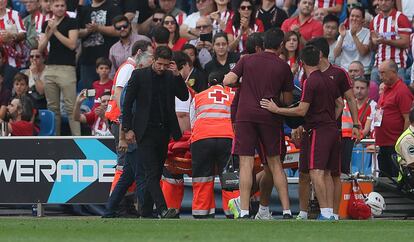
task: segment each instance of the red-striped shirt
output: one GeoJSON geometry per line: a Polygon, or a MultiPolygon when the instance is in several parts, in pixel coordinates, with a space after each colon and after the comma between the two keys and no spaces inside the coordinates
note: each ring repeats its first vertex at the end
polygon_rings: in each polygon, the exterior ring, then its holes
{"type": "Polygon", "coordinates": [[[315,7],[318,8],[325,8],[332,7],[339,4],[343,4],[343,1],[345,0],[319,0],[315,1],[315,7]]]}
{"type": "MultiPolygon", "coordinates": [[[[6,13],[4,16],[0,17],[0,29],[1,31],[5,31],[16,34],[17,33],[24,33],[26,32],[23,21],[22,20],[17,11],[10,9],[6,9],[6,13]]],[[[8,64],[14,67],[18,68],[22,67],[23,63],[19,63],[22,61],[17,60],[13,55],[6,52],[8,64]]],[[[14,48],[16,52],[18,52],[22,49],[20,45],[16,45],[14,48]]]]}
{"type": "MultiPolygon", "coordinates": [[[[400,39],[403,34],[409,35],[411,32],[411,24],[407,17],[400,12],[394,9],[387,18],[380,14],[379,14],[371,21],[370,26],[371,31],[377,32],[379,36],[381,36],[385,39],[391,40],[395,40],[400,39]]],[[[384,61],[388,59],[394,60],[401,69],[406,67],[407,54],[405,49],[401,49],[396,47],[384,44],[379,44],[375,57],[375,66],[377,67],[384,61]]]]}

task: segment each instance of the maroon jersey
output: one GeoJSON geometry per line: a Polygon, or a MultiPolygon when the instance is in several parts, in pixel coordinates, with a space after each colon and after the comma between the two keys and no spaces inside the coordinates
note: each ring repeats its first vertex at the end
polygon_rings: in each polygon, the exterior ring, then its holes
{"type": "Polygon", "coordinates": [[[320,127],[332,125],[335,126],[336,122],[335,115],[335,101],[340,95],[339,91],[337,87],[333,81],[326,75],[318,70],[311,73],[308,78],[304,81],[303,86],[301,102],[305,102],[310,104],[307,114],[305,116],[305,121],[304,128],[307,130],[314,129],[320,127]]]}

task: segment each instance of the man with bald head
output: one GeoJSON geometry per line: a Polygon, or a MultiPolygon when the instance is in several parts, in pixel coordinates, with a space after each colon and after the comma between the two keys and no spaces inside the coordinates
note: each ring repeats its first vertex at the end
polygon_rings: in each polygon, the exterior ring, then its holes
{"type": "Polygon", "coordinates": [[[212,22],[210,18],[206,16],[201,16],[196,22],[196,27],[195,27],[197,34],[199,37],[196,39],[190,41],[189,43],[193,45],[197,48],[198,52],[198,58],[202,67],[204,68],[205,64],[212,60],[212,49],[213,27],[212,22]]]}
{"type": "Polygon", "coordinates": [[[379,169],[381,170],[380,176],[389,175],[395,177],[398,175],[398,171],[392,164],[392,157],[395,153],[394,146],[398,138],[408,127],[410,123],[409,118],[409,113],[411,109],[413,101],[413,96],[408,88],[398,75],[398,65],[392,60],[386,60],[379,65],[379,73],[381,81],[385,84],[384,91],[381,95],[378,102],[378,108],[374,120],[376,143],[380,148],[378,156],[379,169]]]}

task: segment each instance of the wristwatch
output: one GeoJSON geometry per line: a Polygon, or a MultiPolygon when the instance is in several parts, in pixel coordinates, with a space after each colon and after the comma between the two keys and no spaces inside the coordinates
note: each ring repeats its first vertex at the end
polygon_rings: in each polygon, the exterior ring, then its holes
{"type": "Polygon", "coordinates": [[[353,128],[361,129],[361,125],[359,124],[353,124],[353,128]]]}

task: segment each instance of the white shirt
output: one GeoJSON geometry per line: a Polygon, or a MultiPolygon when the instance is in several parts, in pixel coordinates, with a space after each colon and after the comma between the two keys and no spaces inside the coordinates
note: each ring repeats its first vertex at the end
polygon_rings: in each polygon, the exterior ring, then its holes
{"type": "Polygon", "coordinates": [[[135,65],[131,64],[136,62],[134,60],[134,59],[130,57],[129,57],[126,62],[125,62],[121,65],[116,73],[114,78],[115,86],[124,88],[131,76],[133,71],[135,70],[135,65]]]}
{"type": "Polygon", "coordinates": [[[189,92],[189,97],[186,101],[182,101],[176,97],[175,98],[175,111],[178,112],[189,113],[190,111],[191,95],[189,92]]]}
{"type": "Polygon", "coordinates": [[[413,0],[401,0],[402,8],[402,13],[407,16],[407,18],[411,21],[412,21],[414,13],[414,4],[413,0]]]}
{"type": "MultiPolygon", "coordinates": [[[[367,73],[370,66],[371,61],[371,57],[370,53],[365,56],[361,56],[357,49],[357,47],[352,37],[350,30],[347,30],[343,42],[341,55],[339,57],[339,62],[337,62],[340,66],[346,70],[348,70],[350,64],[354,61],[360,61],[364,67],[365,73],[367,73]]],[[[363,45],[369,45],[370,37],[370,30],[364,27],[357,33],[357,37],[363,45]]],[[[337,42],[339,42],[342,37],[340,36],[337,42]]]]}
{"type": "Polygon", "coordinates": [[[189,28],[194,29],[196,27],[196,23],[199,19],[201,15],[200,16],[200,12],[195,12],[190,15],[184,20],[183,24],[187,25],[189,28]]]}

